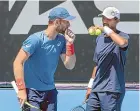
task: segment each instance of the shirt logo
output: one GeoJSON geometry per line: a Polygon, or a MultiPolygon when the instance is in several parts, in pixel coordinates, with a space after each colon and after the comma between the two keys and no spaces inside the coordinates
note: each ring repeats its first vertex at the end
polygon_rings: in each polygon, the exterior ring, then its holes
{"type": "Polygon", "coordinates": [[[61,44],[60,40],[59,42],[58,40],[57,46],[60,46],[61,44]]]}
{"type": "Polygon", "coordinates": [[[29,44],[24,46],[27,48],[31,47],[31,45],[29,44]]]}

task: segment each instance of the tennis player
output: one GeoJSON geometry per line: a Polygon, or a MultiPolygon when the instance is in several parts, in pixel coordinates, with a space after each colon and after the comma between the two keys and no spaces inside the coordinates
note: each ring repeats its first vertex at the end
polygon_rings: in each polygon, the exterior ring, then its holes
{"type": "Polygon", "coordinates": [[[92,77],[91,78],[89,82],[87,91],[86,95],[86,99],[88,98],[87,106],[86,107],[86,111],[119,111],[121,110],[121,106],[125,93],[125,87],[124,68],[126,60],[126,55],[128,47],[128,43],[129,35],[121,31],[117,30],[116,26],[120,20],[120,14],[119,10],[114,7],[106,7],[103,12],[103,13],[99,15],[102,16],[103,27],[95,26],[89,27],[94,30],[99,29],[103,31],[103,33],[97,37],[96,42],[96,46],[93,59],[96,64],[96,65],[93,69],[92,77]]]}
{"type": "MultiPolygon", "coordinates": [[[[26,100],[32,105],[42,109],[43,111],[57,111],[57,93],[58,93],[55,87],[54,80],[54,74],[58,64],[59,58],[60,56],[66,68],[71,70],[73,69],[75,65],[76,59],[74,48],[74,44],[73,44],[75,37],[74,33],[69,29],[70,23],[69,21],[74,19],[76,17],[71,15],[70,15],[68,11],[64,8],[60,7],[57,8],[54,8],[49,14],[48,19],[49,17],[49,21],[47,29],[39,32],[37,32],[31,35],[24,41],[22,46],[15,59],[13,65],[14,74],[17,86],[19,90],[18,95],[19,100],[21,105],[22,106],[26,100]],[[44,107],[42,108],[42,103],[45,108],[44,107]]],[[[31,108],[29,111],[36,111],[31,108]]]]}

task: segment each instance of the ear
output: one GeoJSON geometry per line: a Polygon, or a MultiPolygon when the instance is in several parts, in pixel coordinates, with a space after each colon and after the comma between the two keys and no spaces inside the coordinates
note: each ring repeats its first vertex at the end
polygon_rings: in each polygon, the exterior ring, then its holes
{"type": "Polygon", "coordinates": [[[54,20],[54,24],[57,28],[58,24],[58,19],[54,20]]]}
{"type": "Polygon", "coordinates": [[[57,18],[54,22],[55,26],[59,26],[60,24],[60,20],[58,19],[57,18]]]}
{"type": "Polygon", "coordinates": [[[121,20],[117,19],[117,23],[121,22],[119,21],[121,20]]]}
{"type": "Polygon", "coordinates": [[[59,18],[58,20],[57,18],[55,21],[56,24],[59,24],[60,22],[59,18]]]}

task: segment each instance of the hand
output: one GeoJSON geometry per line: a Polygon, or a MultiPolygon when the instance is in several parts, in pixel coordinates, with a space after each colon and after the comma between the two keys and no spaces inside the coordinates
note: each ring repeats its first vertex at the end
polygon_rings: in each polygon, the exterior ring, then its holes
{"type": "Polygon", "coordinates": [[[92,29],[93,31],[94,29],[94,33],[97,29],[100,29],[102,31],[105,29],[101,26],[96,26],[98,25],[94,26],[91,26],[88,30],[92,29]]]}
{"type": "Polygon", "coordinates": [[[17,95],[19,99],[20,105],[21,108],[26,101],[27,99],[26,89],[22,89],[24,90],[19,90],[18,93],[18,95],[17,95]]]}
{"type": "Polygon", "coordinates": [[[73,43],[75,39],[75,34],[69,29],[68,28],[65,32],[65,38],[68,42],[73,43]]]}
{"type": "Polygon", "coordinates": [[[87,99],[88,99],[90,94],[92,90],[91,88],[88,88],[86,94],[85,101],[87,101],[87,99]]]}

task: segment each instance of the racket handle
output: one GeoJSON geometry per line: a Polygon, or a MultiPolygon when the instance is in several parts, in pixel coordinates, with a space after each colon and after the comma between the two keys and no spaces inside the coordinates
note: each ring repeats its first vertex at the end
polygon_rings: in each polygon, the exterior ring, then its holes
{"type": "Polygon", "coordinates": [[[83,101],[83,104],[87,103],[88,99],[87,99],[83,101]]]}
{"type": "Polygon", "coordinates": [[[11,84],[13,87],[16,93],[18,93],[18,88],[14,80],[13,82],[12,80],[11,84]]]}

